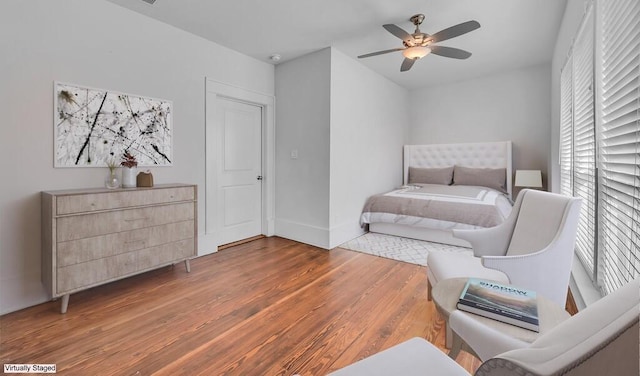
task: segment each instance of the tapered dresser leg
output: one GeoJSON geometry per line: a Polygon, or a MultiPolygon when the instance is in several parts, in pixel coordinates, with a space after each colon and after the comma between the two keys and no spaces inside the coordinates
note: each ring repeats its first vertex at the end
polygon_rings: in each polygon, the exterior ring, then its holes
{"type": "Polygon", "coordinates": [[[190,272],[190,261],[188,258],[186,261],[185,259],[185,264],[186,270],[189,274],[190,272]]]}
{"type": "Polygon", "coordinates": [[[68,294],[64,295],[63,294],[61,301],[61,313],[63,314],[67,312],[67,311],[69,300],[70,295],[68,294]]]}

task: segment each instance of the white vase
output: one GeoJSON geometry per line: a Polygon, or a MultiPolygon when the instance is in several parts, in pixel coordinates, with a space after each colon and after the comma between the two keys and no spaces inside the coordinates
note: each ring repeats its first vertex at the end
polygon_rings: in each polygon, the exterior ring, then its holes
{"type": "Polygon", "coordinates": [[[122,167],[122,178],[121,182],[123,188],[132,188],[136,187],[136,175],[137,169],[134,167],[130,168],[126,167],[122,167]]]}

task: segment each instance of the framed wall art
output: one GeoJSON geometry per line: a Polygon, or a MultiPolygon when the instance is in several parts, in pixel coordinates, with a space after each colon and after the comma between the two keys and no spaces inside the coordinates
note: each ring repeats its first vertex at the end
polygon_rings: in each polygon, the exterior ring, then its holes
{"type": "Polygon", "coordinates": [[[146,97],[58,82],[54,82],[54,167],[104,167],[110,162],[119,163],[125,151],[135,156],[139,166],[172,166],[172,101],[146,97]]]}

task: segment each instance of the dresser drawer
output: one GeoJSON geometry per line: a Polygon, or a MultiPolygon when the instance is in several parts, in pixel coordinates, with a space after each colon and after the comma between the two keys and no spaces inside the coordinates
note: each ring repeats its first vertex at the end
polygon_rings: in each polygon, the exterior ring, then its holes
{"type": "Polygon", "coordinates": [[[182,261],[182,260],[195,257],[195,253],[194,249],[195,243],[193,238],[177,242],[170,245],[165,245],[141,250],[137,254],[137,263],[139,271],[151,269],[153,265],[159,265],[182,261]]]}
{"type": "Polygon", "coordinates": [[[58,243],[57,248],[57,266],[62,267],[107,257],[186,239],[195,237],[194,221],[187,221],[179,222],[122,232],[82,239],[67,241],[58,243]]]}
{"type": "Polygon", "coordinates": [[[97,213],[58,218],[57,225],[57,242],[61,242],[86,238],[155,226],[171,223],[194,219],[194,204],[190,202],[185,203],[166,205],[97,213]]]}
{"type": "Polygon", "coordinates": [[[112,280],[121,275],[132,275],[136,269],[136,252],[130,252],[84,263],[57,268],[57,293],[58,295],[87,288],[112,280]]]}
{"type": "Polygon", "coordinates": [[[70,194],[57,197],[57,215],[63,215],[113,209],[128,208],[132,207],[193,200],[195,199],[195,191],[193,186],[186,186],[184,187],[177,187],[158,189],[129,190],[110,192],[104,192],[89,194],[70,194]]]}
{"type": "Polygon", "coordinates": [[[189,258],[194,256],[194,248],[195,240],[191,238],[185,240],[121,254],[81,263],[57,268],[57,294],[60,295],[84,289],[118,279],[125,275],[131,275],[189,258]]]}

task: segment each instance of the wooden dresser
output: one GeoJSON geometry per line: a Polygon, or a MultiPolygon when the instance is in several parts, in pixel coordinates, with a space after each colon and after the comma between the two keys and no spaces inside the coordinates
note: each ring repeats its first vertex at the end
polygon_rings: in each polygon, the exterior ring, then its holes
{"type": "Polygon", "coordinates": [[[61,312],[66,313],[70,294],[76,292],[160,267],[184,261],[187,271],[190,272],[189,259],[197,255],[197,185],[167,184],[151,188],[66,190],[42,192],[42,282],[53,299],[62,296],[61,312]]]}

